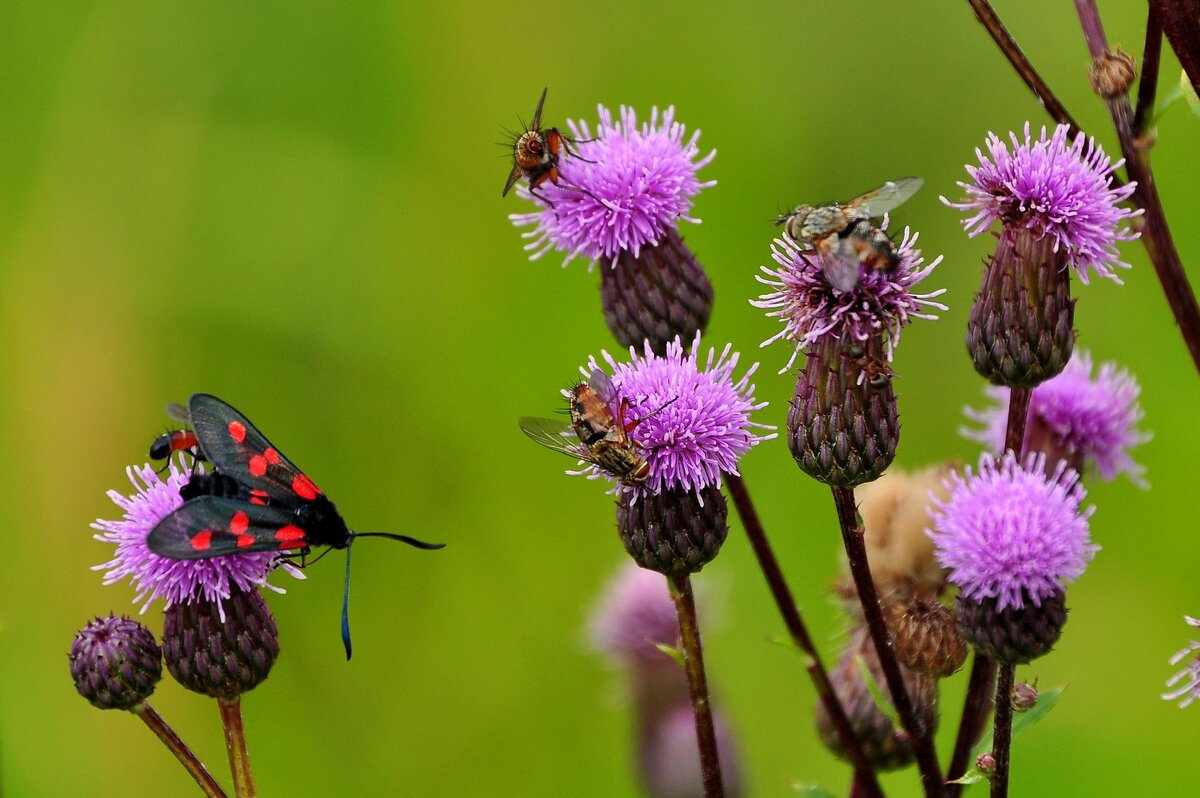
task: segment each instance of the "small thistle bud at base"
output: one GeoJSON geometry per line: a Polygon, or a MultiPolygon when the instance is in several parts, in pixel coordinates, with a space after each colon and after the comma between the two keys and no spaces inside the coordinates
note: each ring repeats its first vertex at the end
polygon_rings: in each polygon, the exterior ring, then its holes
{"type": "Polygon", "coordinates": [[[890,378],[874,379],[862,364],[867,360],[883,362],[882,340],[873,338],[865,342],[831,338],[820,340],[809,349],[806,363],[798,380],[787,418],[788,444],[797,465],[812,478],[832,486],[849,487],[877,479],[894,459],[899,436],[899,424],[896,399],[890,378]]]}
{"type": "Polygon", "coordinates": [[[1065,251],[1054,252],[1054,239],[1048,236],[1038,239],[1025,232],[1006,227],[1000,236],[996,252],[987,263],[980,292],[976,295],[969,318],[965,343],[977,372],[994,384],[1017,388],[1032,388],[1060,373],[1071,358],[1075,337],[1073,326],[1074,301],[1070,298],[1070,279],[1065,251]]]}
{"type": "Polygon", "coordinates": [[[1038,700],[1038,692],[1035,686],[1026,682],[1022,682],[1015,685],[1012,692],[1011,701],[1013,710],[1017,712],[1024,712],[1033,708],[1036,704],[1038,700]]]}
{"type": "Polygon", "coordinates": [[[258,590],[235,591],[218,605],[208,601],[174,604],[165,611],[163,639],[164,653],[168,671],[185,688],[214,698],[233,699],[257,686],[267,677],[279,653],[277,624],[258,590]]]}
{"type": "Polygon", "coordinates": [[[1049,652],[1058,640],[1067,619],[1065,592],[1061,590],[1042,599],[1040,606],[1027,601],[1020,607],[1010,606],[998,611],[995,599],[969,599],[960,594],[958,598],[958,617],[963,634],[984,655],[1002,664],[1025,664],[1049,652]]]}
{"type": "Polygon", "coordinates": [[[696,491],[669,488],[658,494],[644,492],[635,502],[630,492],[622,491],[617,506],[617,521],[618,531],[626,550],[640,567],[670,576],[680,576],[697,572],[715,557],[728,534],[726,501],[718,486],[709,486],[696,491]]]}
{"type": "Polygon", "coordinates": [[[1119,49],[1115,51],[1107,51],[1095,60],[1089,68],[1089,81],[1094,92],[1104,99],[1111,99],[1126,94],[1136,76],[1136,66],[1133,58],[1119,49]]]}
{"type": "Polygon", "coordinates": [[[636,255],[631,250],[621,250],[614,265],[601,265],[601,300],[606,323],[622,346],[642,348],[644,341],[648,341],[652,351],[660,356],[665,354],[667,345],[678,336],[684,342],[694,340],[698,332],[703,332],[711,315],[714,296],[713,288],[704,271],[675,228],[669,227],[657,244],[643,246],[636,255]]]}
{"type": "Polygon", "coordinates": [[[986,752],[977,756],[976,763],[976,768],[981,772],[989,776],[994,773],[997,765],[995,757],[990,752],[986,752]]]}
{"type": "Polygon", "coordinates": [[[69,655],[70,671],[78,692],[96,708],[130,710],[143,702],[153,693],[162,671],[162,652],[151,631],[136,621],[125,616],[117,617],[111,614],[106,618],[97,617],[75,635],[69,655]]]}
{"type": "MultiPolygon", "coordinates": [[[[867,629],[859,625],[851,632],[849,641],[830,674],[830,680],[839,699],[845,709],[851,728],[860,741],[867,760],[878,770],[896,770],[914,762],[914,755],[905,733],[897,729],[879,708],[864,679],[859,659],[865,662],[872,678],[885,695],[889,695],[880,663],[867,629]]],[[[929,730],[931,738],[937,727],[937,685],[936,680],[901,667],[903,680],[921,726],[929,730]]],[[[839,758],[846,759],[839,735],[823,704],[818,701],[816,711],[817,731],[824,745],[839,758]]]]}
{"type": "Polygon", "coordinates": [[[962,667],[968,652],[967,641],[959,631],[955,613],[936,599],[924,599],[916,597],[887,603],[884,608],[886,622],[897,660],[912,671],[937,678],[949,676],[962,667]]]}

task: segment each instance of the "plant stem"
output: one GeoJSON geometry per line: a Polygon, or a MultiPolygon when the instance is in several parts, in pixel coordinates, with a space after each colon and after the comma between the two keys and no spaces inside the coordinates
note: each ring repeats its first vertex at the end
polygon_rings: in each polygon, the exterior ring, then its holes
{"type": "Polygon", "coordinates": [[[256,795],[245,737],[242,717],[240,695],[229,700],[218,699],[227,750],[237,798],[252,798],[256,795]]]}
{"type": "MultiPolygon", "coordinates": [[[[950,779],[961,778],[967,771],[971,750],[982,736],[991,707],[996,668],[996,662],[976,651],[973,662],[954,750],[947,773],[950,779]]],[[[947,784],[946,798],[956,798],[961,793],[963,784],[947,784]]]]}
{"type": "Polygon", "coordinates": [[[1200,0],[1149,0],[1149,6],[1156,23],[1165,35],[1192,84],[1193,89],[1200,95],[1200,0]]]}
{"type": "Polygon", "coordinates": [[[710,703],[702,657],[702,646],[699,634],[695,605],[689,576],[685,574],[668,578],[679,621],[685,663],[694,715],[704,788],[705,798],[723,798],[724,792],[710,703]]]}
{"type": "Polygon", "coordinates": [[[1007,798],[1008,788],[1011,742],[1012,736],[1011,732],[1013,711],[1011,698],[1015,674],[1015,664],[1000,664],[996,690],[992,756],[997,764],[990,781],[991,785],[990,794],[991,798],[1007,798]]]}
{"type": "MultiPolygon", "coordinates": [[[[1142,239],[1196,368],[1200,373],[1200,308],[1192,291],[1173,241],[1155,184],[1148,149],[1136,146],[1130,105],[1126,94],[1105,101],[1119,139],[1129,180],[1136,181],[1137,186],[1132,196],[1133,200],[1145,213],[1145,228],[1142,239]]],[[[1094,0],[1074,0],[1089,52],[1094,60],[1108,52],[1108,44],[1094,0]]]]}
{"type": "Polygon", "coordinates": [[[1055,121],[1069,125],[1072,138],[1081,130],[1072,117],[1039,74],[1009,33],[987,0],[968,0],[977,18],[985,28],[1019,75],[1043,105],[1055,121]]]}
{"type": "Polygon", "coordinates": [[[145,701],[129,710],[142,719],[176,757],[200,787],[208,798],[227,798],[226,794],[201,762],[158,713],[145,701]]]}
{"type": "Polygon", "coordinates": [[[1148,11],[1144,46],[1138,88],[1138,94],[1133,126],[1134,134],[1138,136],[1145,132],[1153,117],[1157,85],[1163,33],[1152,6],[1148,11]]]}
{"type": "Polygon", "coordinates": [[[853,491],[850,487],[831,486],[849,566],[863,610],[866,623],[876,649],[892,701],[907,734],[917,762],[926,796],[932,798],[943,795],[944,782],[928,729],[922,727],[904,683],[900,668],[892,650],[877,593],[869,567],[862,528],[859,522],[853,491]]]}
{"type": "Polygon", "coordinates": [[[857,795],[867,798],[882,798],[883,794],[873,770],[838,698],[819,654],[811,639],[765,533],[747,489],[741,476],[726,474],[725,479],[729,492],[769,588],[794,644],[806,653],[809,659],[806,669],[816,688],[818,696],[838,734],[845,755],[855,770],[854,783],[857,795]]]}
{"type": "Polygon", "coordinates": [[[1005,440],[1005,449],[1014,453],[1019,461],[1024,455],[1023,445],[1025,437],[1028,412],[1032,393],[1032,389],[1026,388],[1012,388],[1010,392],[1009,404],[1005,440]]]}

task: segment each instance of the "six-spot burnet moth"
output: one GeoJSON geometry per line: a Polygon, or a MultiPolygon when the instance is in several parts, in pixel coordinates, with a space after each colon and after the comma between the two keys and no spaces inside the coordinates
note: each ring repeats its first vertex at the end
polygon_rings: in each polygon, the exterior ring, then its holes
{"type": "Polygon", "coordinates": [[[248,552],[280,551],[305,557],[314,545],[347,550],[346,572],[342,618],[342,634],[348,660],[351,655],[348,609],[351,544],[356,537],[373,536],[397,540],[421,549],[439,549],[445,545],[423,542],[407,536],[380,532],[355,533],[348,528],[332,501],[292,463],[240,412],[216,396],[201,393],[190,396],[187,411],[200,457],[212,463],[214,471],[197,475],[180,491],[185,503],[158,523],[148,536],[147,544],[155,554],[174,559],[200,559],[248,552]]]}

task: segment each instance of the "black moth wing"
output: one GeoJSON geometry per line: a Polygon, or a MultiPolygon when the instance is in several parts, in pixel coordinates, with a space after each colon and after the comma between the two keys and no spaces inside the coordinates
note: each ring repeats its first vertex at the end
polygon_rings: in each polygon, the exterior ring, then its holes
{"type": "Polygon", "coordinates": [[[214,467],[246,485],[264,491],[273,499],[292,507],[321,493],[307,476],[273,445],[265,437],[249,419],[226,402],[209,394],[197,393],[189,398],[189,415],[202,452],[214,467]]]}
{"type": "Polygon", "coordinates": [[[231,554],[299,549],[309,545],[307,534],[293,523],[296,514],[287,509],[218,496],[202,496],[188,501],[159,522],[147,537],[147,546],[157,555],[174,559],[200,559],[231,554]]]}

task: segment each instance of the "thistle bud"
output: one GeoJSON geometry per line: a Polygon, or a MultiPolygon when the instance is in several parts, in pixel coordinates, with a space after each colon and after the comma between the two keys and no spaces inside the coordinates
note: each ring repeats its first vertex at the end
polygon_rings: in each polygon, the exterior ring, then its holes
{"type": "Polygon", "coordinates": [[[712,311],[714,292],[706,274],[674,227],[667,229],[657,244],[644,247],[635,254],[628,250],[622,250],[613,266],[601,268],[601,299],[606,323],[622,346],[641,346],[645,341],[655,354],[664,355],[668,343],[677,337],[688,342],[704,331],[712,311]]]}
{"type": "Polygon", "coordinates": [[[106,618],[97,617],[75,635],[69,655],[70,671],[78,692],[94,706],[101,709],[131,709],[144,701],[153,693],[162,671],[162,652],[150,630],[128,617],[111,615],[106,618]]]}
{"type": "MultiPolygon", "coordinates": [[[[836,694],[845,709],[851,727],[861,743],[867,760],[878,770],[894,770],[909,764],[915,759],[905,733],[895,727],[877,705],[868,687],[859,664],[859,659],[865,662],[874,682],[885,695],[890,695],[874,646],[866,628],[861,626],[854,629],[830,676],[836,694]]],[[[932,734],[937,726],[937,686],[935,680],[901,666],[903,681],[914,706],[919,723],[932,734]]],[[[840,738],[822,703],[818,702],[816,710],[816,722],[819,735],[825,746],[837,756],[845,758],[840,738]]]]}
{"type": "Polygon", "coordinates": [[[717,486],[711,485],[697,491],[669,488],[657,494],[643,491],[639,498],[627,491],[621,493],[617,506],[617,527],[626,550],[640,567],[671,576],[695,573],[716,556],[728,533],[726,500],[717,486]]]}
{"type": "Polygon", "coordinates": [[[1011,698],[1013,710],[1017,712],[1024,712],[1033,708],[1036,704],[1038,700],[1038,692],[1035,686],[1026,682],[1021,682],[1014,685],[1011,698]]]}
{"type": "Polygon", "coordinates": [[[1107,51],[1095,59],[1089,70],[1089,81],[1095,93],[1106,100],[1118,97],[1126,93],[1136,77],[1136,66],[1133,58],[1119,49],[1112,51],[1107,51]]]}
{"type": "Polygon", "coordinates": [[[166,665],[171,675],[187,689],[216,698],[232,699],[254,688],[267,678],[279,652],[277,624],[258,590],[243,591],[235,590],[230,597],[216,602],[202,600],[171,605],[165,612],[163,640],[166,665]]]}
{"type": "Polygon", "coordinates": [[[1021,606],[1010,606],[1000,609],[995,599],[989,598],[973,599],[958,595],[958,617],[964,636],[984,655],[1003,664],[1025,664],[1049,652],[1060,637],[1067,618],[1065,592],[1060,589],[1037,604],[1027,601],[1021,606]]]}
{"type": "Polygon", "coordinates": [[[851,487],[878,478],[894,459],[899,435],[899,423],[896,399],[889,375],[872,374],[867,364],[882,361],[882,339],[874,338],[863,344],[842,339],[827,338],[811,346],[788,412],[787,423],[789,449],[801,470],[818,481],[834,486],[851,487]]]}
{"type": "Polygon", "coordinates": [[[1001,234],[996,252],[988,260],[981,289],[976,297],[969,317],[965,342],[977,372],[994,384],[1017,388],[1031,388],[1061,372],[1071,357],[1075,337],[1073,325],[1074,302],[1071,298],[1066,252],[1057,249],[1055,240],[1048,238],[1038,239],[1023,231],[1006,228],[1001,234]]]}
{"type": "Polygon", "coordinates": [[[963,666],[967,653],[968,645],[960,632],[954,612],[935,599],[907,598],[885,605],[885,621],[891,637],[896,658],[901,664],[915,672],[938,678],[949,676],[963,666]]]}

